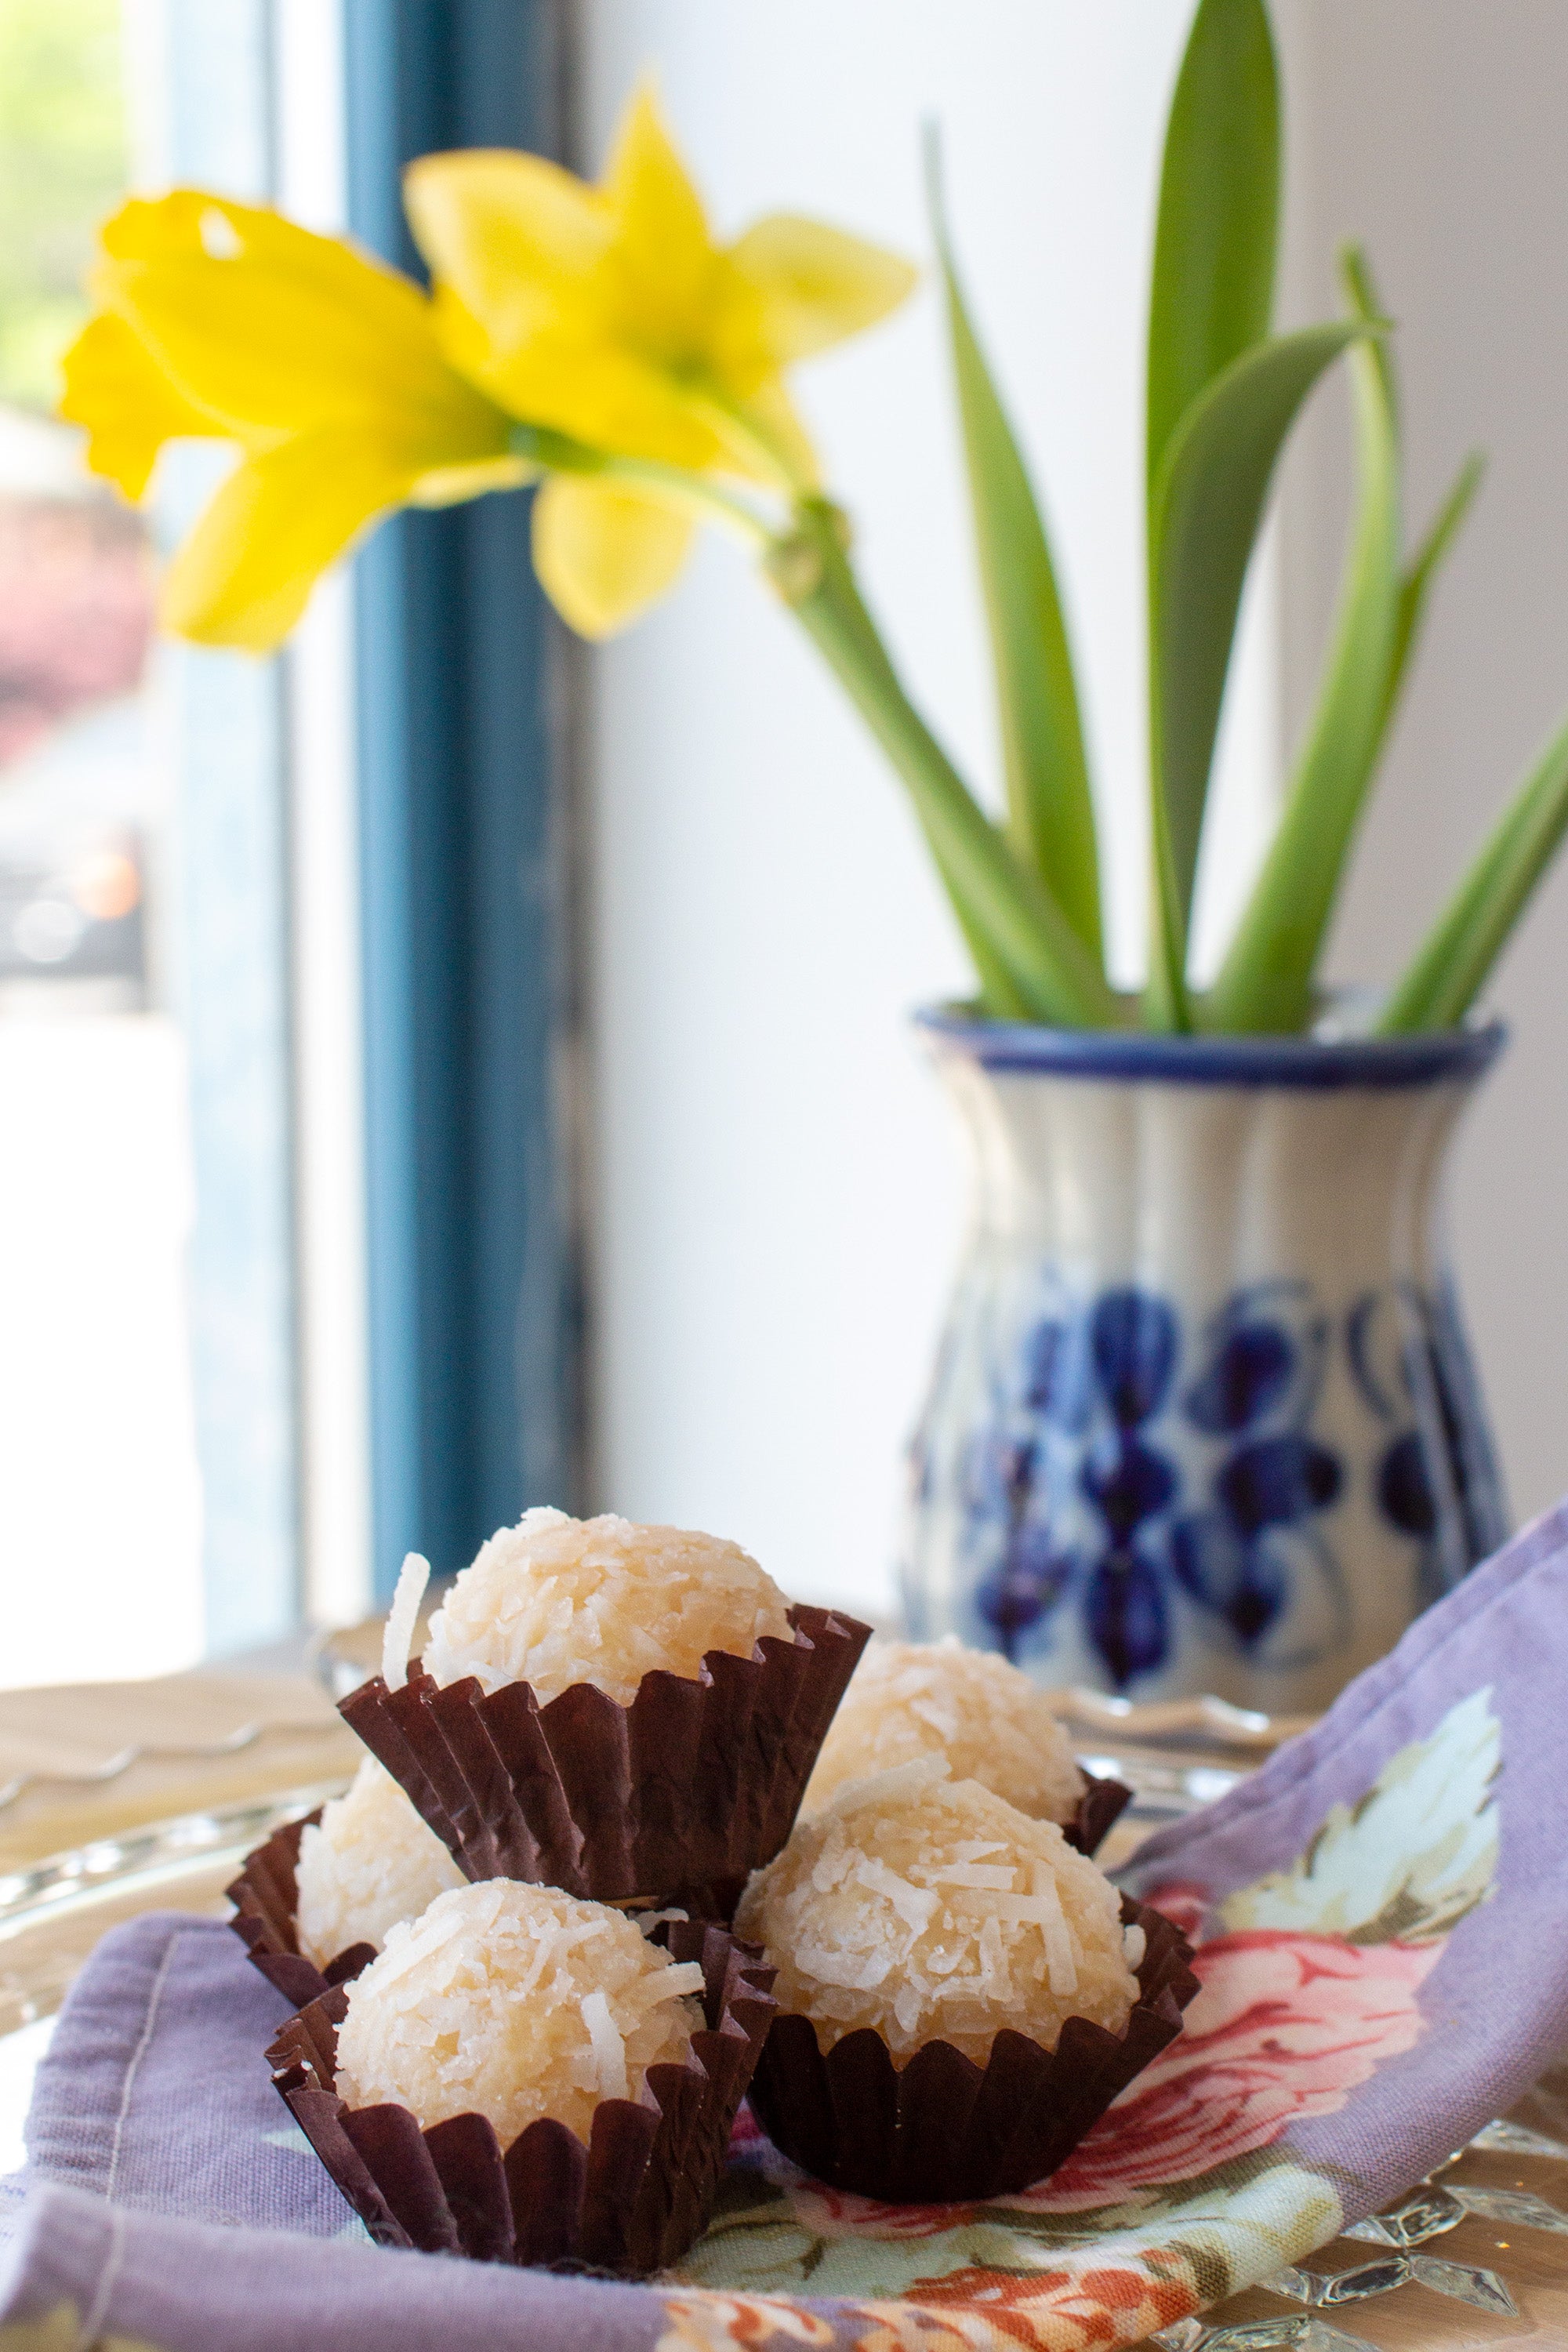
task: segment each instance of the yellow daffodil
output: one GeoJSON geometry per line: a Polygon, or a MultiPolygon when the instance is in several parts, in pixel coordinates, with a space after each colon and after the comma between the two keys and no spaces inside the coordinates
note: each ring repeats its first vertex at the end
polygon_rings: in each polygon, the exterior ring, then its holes
{"type": "Polygon", "coordinates": [[[510,419],[445,360],[430,301],[413,284],[341,241],[308,233],[273,212],[183,189],[155,202],[131,201],[106,224],[90,288],[101,308],[68,354],[62,415],[89,428],[89,462],[133,498],[142,493],[160,446],[174,437],[205,436],[237,442],[243,455],[167,571],[161,598],[165,625],[198,641],[266,650],[289,634],[319,575],[374,520],[406,501],[439,504],[525,478],[534,469],[510,447],[510,419]]]}
{"type": "Polygon", "coordinates": [[[831,665],[903,778],[964,929],[1006,1007],[1051,1020],[1114,1017],[1114,1003],[1080,940],[971,793],[904,691],[855,581],[847,519],[826,493],[785,382],[787,370],[887,316],[910,292],[916,273],[900,257],[830,226],[783,213],[761,219],[729,244],[718,241],[647,88],[628,106],[603,179],[592,185],[537,155],[482,151],[424,157],[406,174],[407,215],[433,278],[430,294],[341,240],[310,234],[274,213],[191,189],[124,205],[106,226],[91,282],[99,310],[68,356],[62,415],[88,428],[89,464],[139,498],[165,443],[193,436],[237,445],[238,460],[170,567],[162,593],[165,625],[202,642],[267,650],[289,634],[320,574],[380,516],[405,502],[442,503],[534,478],[533,561],[545,590],[570,624],[592,637],[618,629],[662,593],[680,571],[698,520],[728,521],[746,537],[766,579],[831,665]]]}
{"type": "MultiPolygon", "coordinates": [[[[482,150],[426,157],[410,167],[405,188],[410,223],[437,282],[437,311],[450,362],[511,413],[609,455],[699,476],[728,472],[795,495],[816,486],[816,459],[783,380],[785,368],[878,321],[907,296],[916,274],[903,259],[830,226],[784,214],[763,218],[728,247],[714,242],[700,199],[645,88],[630,103],[603,180],[593,186],[540,156],[482,150]]],[[[665,589],[683,562],[693,521],[689,501],[611,468],[587,476],[559,474],[542,488],[535,508],[535,564],[552,598],[581,633],[598,636],[623,624],[665,589]]]]}
{"type": "Polygon", "coordinates": [[[915,273],[900,258],[828,226],[781,214],[760,221],[728,247],[713,241],[699,198],[645,89],[631,103],[604,179],[596,187],[531,154],[480,152],[426,157],[407,174],[408,214],[436,280],[432,297],[341,240],[310,234],[274,213],[191,190],[126,205],[106,226],[90,286],[100,309],[68,355],[62,415],[88,427],[89,464],[138,498],[165,442],[193,436],[237,442],[243,456],[170,567],[162,593],[164,624],[203,642],[269,648],[294,625],[316,578],[375,518],[405,502],[440,503],[546,474],[534,509],[534,562],[549,595],[578,631],[597,637],[625,625],[674,581],[700,515],[729,515],[762,541],[773,526],[717,480],[728,475],[795,502],[816,488],[816,462],[784,384],[784,369],[884,317],[908,293],[915,273]]]}

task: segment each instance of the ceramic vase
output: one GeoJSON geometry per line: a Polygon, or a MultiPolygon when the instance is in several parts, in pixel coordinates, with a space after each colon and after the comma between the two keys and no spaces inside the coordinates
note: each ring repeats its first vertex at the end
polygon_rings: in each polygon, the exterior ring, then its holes
{"type": "Polygon", "coordinates": [[[973,1162],[973,1226],[913,1449],[903,1597],[910,1633],[999,1647],[1045,1684],[1089,1685],[1148,1699],[1205,1692],[1272,1713],[1317,1710],[1508,1534],[1507,1512],[1442,1241],[1442,1177],[1457,1119],[1503,1040],[1497,1024],[1410,1039],[1210,1039],[1056,1032],[931,1012],[919,1024],[966,1125],[973,1162]]]}

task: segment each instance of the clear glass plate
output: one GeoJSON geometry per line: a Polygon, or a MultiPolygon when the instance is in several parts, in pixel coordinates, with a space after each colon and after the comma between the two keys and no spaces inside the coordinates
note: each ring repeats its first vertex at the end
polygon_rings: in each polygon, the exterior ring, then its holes
{"type": "MultiPolygon", "coordinates": [[[[310,1811],[346,1786],[346,1777],[129,1829],[0,1875],[0,2175],[21,2163],[21,2131],[37,2060],[71,1981],[100,1937],[115,1924],[153,1908],[170,1908],[219,1918],[226,1914],[226,1888],[246,1854],[278,1827],[310,1811]]],[[[1185,1746],[1165,1720],[1149,1727],[1166,1736],[1141,1746],[1142,1727],[1135,1712],[1102,1719],[1096,1727],[1113,1734],[1103,1750],[1081,1757],[1088,1769],[1122,1779],[1134,1789],[1134,1800],[1106,1842],[1100,1859],[1111,1869],[1122,1863],[1147,1831],[1226,1792],[1258,1759],[1213,1745],[1215,1726],[1205,1724],[1207,1753],[1185,1746]]]]}
{"type": "Polygon", "coordinates": [[[228,1911],[225,1890],[247,1853],[279,1826],[309,1812],[347,1785],[342,1778],[230,1806],[181,1816],[118,1834],[0,1876],[0,2176],[22,2163],[22,2130],[36,2066],[47,2045],[50,2026],[72,1980],[98,1940],[110,1927],[146,1911],[165,1908],[220,1918],[228,1911]]]}
{"type": "MultiPolygon", "coordinates": [[[[1541,2229],[1568,2231],[1568,2210],[1506,2192],[1526,2187],[1511,2174],[1520,2155],[1568,2164],[1568,2069],[1544,2080],[1507,2125],[1489,2125],[1466,2155],[1439,2168],[1443,2198],[1424,2184],[1379,2223],[1360,2224],[1354,2238],[1374,2242],[1378,2260],[1368,2264],[1366,2244],[1342,2240],[1311,2261],[1330,2270],[1290,2269],[1203,2321],[1184,2322],[1152,2341],[1168,2352],[1242,2352],[1243,2344],[1336,2342],[1375,2351],[1338,2306],[1352,2298],[1383,2299],[1413,2279],[1464,2311],[1505,2309],[1509,2273],[1528,2251],[1495,2235],[1498,2218],[1535,2222],[1525,2236],[1552,2250],[1541,2229]],[[1339,2335],[1310,2335],[1317,2305],[1331,2299],[1339,2335]],[[1484,2159],[1507,2158],[1503,2210],[1484,2159]],[[1330,2295],[1328,2274],[1359,2260],[1366,2275],[1334,2283],[1330,2295]],[[1419,2254],[1420,2260],[1390,2260],[1388,2247],[1419,2254]],[[1447,2263],[1427,2260],[1427,2237],[1447,2263]]],[[[300,1818],[347,1785],[342,1778],[136,1829],[0,1876],[0,2178],[24,2161],[22,2135],[36,2069],[69,1984],[99,1938],[110,1927],[150,1909],[169,1908],[216,1918],[227,1915],[226,1888],[246,1854],[281,1824],[300,1818]]],[[[1194,1757],[1179,1744],[1142,1747],[1122,1737],[1113,1751],[1082,1757],[1090,1769],[1115,1772],[1133,1784],[1136,1797],[1101,1856],[1114,1865],[1149,1830],[1221,1793],[1246,1775],[1210,1754],[1194,1757]]],[[[1431,2336],[1413,2312],[1401,2342],[1456,2342],[1445,2327],[1431,2336]]],[[[1540,2183],[1549,2200],[1568,2210],[1568,2197],[1548,2177],[1540,2183]]],[[[1540,2263],[1519,2275],[1521,2299],[1535,2281],[1540,2263]]],[[[1502,2341],[1467,2334],[1468,2343],[1502,2341]]]]}

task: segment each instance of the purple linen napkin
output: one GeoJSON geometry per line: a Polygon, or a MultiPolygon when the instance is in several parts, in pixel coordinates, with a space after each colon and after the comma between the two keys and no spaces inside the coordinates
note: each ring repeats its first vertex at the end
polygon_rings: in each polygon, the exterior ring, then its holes
{"type": "MultiPolygon", "coordinates": [[[[1390,2023],[1363,2074],[1346,2064],[1335,2100],[1302,2092],[1280,2144],[1336,2178],[1347,2222],[1362,2218],[1436,2165],[1516,2101],[1568,2045],[1568,1505],[1558,1505],[1414,1624],[1394,1651],[1351,1684],[1323,1717],[1224,1799],[1150,1838],[1123,1878],[1130,1891],[1181,1915],[1201,1934],[1200,1968],[1225,1944],[1239,1974],[1294,1958],[1305,1973],[1331,1946],[1359,1973],[1362,2006],[1390,2023]]],[[[1324,2001],[1331,2024],[1347,2004],[1324,2001]]]]}
{"type": "Polygon", "coordinates": [[[26,2130],[27,2175],[89,2191],[127,2210],[198,2216],[205,2221],[371,2242],[314,2158],[271,2084],[262,2054],[290,2006],[253,1968],[226,1925],[178,1914],[154,1912],[108,1934],[78,1980],[38,2069],[26,2130]]]}
{"type": "Polygon", "coordinates": [[[430,2256],[282,2236],[280,2232],[139,2213],[68,2187],[44,2186],[31,2191],[8,2282],[0,2264],[0,2319],[42,2318],[67,2304],[76,2310],[84,2347],[109,2335],[167,2352],[429,2352],[458,2344],[469,2352],[648,2352],[658,2308],[642,2289],[430,2256]]]}
{"type": "Polygon", "coordinates": [[[79,2313],[85,2344],[104,2331],[176,2352],[420,2352],[459,2337],[469,2352],[647,2347],[659,2307],[636,2288],[375,2249],[273,2090],[263,2053],[290,2007],[250,1966],[226,1925],[162,1912],[133,1920],[107,1935],[71,1991],[37,2077],[8,2265],[0,2252],[0,2317],[41,2316],[66,2301],[79,2313]]]}
{"type": "Polygon", "coordinates": [[[38,2316],[68,2300],[85,2323],[183,2352],[414,2352],[450,2341],[548,2352],[724,2352],[742,2344],[875,2352],[933,2346],[1088,2347],[1133,2340],[1291,2263],[1402,2190],[1520,2095],[1568,2037],[1568,1506],[1534,1525],[1432,1611],[1307,1734],[1220,1803],[1158,1834],[1139,1853],[1133,1886],[1191,1926],[1201,1987],[1183,2033],[1047,2183],[985,2207],[882,2208],[806,2182],[761,2141],[737,2152],[719,2221],[670,2280],[632,2288],[371,2249],[274,2096],[260,2053],[286,2008],[219,1925],[154,1915],[107,1937],[73,1991],[39,2076],[29,2128],[29,2199],[0,2285],[0,2316],[38,2316]]]}

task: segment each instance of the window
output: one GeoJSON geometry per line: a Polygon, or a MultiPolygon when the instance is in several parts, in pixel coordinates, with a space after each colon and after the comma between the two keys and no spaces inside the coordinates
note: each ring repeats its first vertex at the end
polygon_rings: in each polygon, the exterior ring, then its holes
{"type": "Polygon", "coordinates": [[[529,1500],[573,1500],[576,1471],[573,1214],[563,1178],[566,870],[551,638],[529,565],[525,499],[397,520],[322,591],[284,655],[266,663],[166,643],[152,632],[155,543],[172,545],[210,493],[226,454],[195,443],[165,455],[147,521],[82,472],[75,435],[51,421],[59,356],[86,313],[79,288],[95,224],[130,189],[202,184],[362,238],[411,268],[398,203],[401,162],[443,143],[549,144],[556,86],[553,10],[521,0],[0,0],[0,1118],[23,1147],[0,1155],[0,1291],[8,1310],[0,1398],[0,1547],[11,1617],[0,1682],[151,1672],[278,1642],[300,1624],[360,1615],[413,1545],[448,1571],[529,1500]]]}

